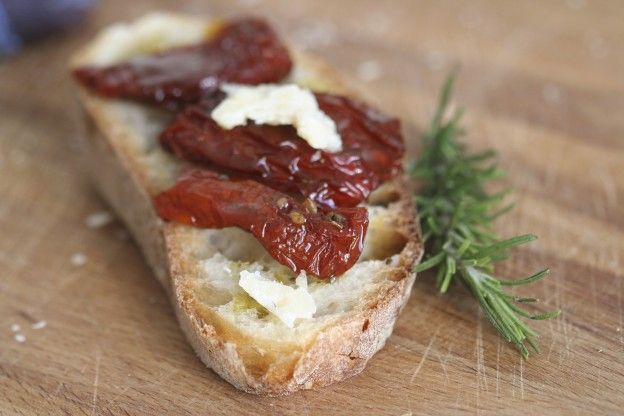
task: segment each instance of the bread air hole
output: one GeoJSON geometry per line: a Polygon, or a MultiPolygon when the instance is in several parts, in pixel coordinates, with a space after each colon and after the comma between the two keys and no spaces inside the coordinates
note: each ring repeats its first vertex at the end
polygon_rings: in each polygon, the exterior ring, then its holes
{"type": "Polygon", "coordinates": [[[364,248],[360,261],[371,260],[383,260],[392,261],[393,256],[400,253],[408,242],[406,237],[399,229],[393,216],[389,214],[387,209],[379,207],[370,208],[369,225],[364,248]]]}
{"type": "Polygon", "coordinates": [[[369,196],[368,201],[369,205],[373,206],[377,206],[386,207],[392,203],[398,201],[400,198],[400,192],[397,188],[395,183],[389,182],[383,184],[372,192],[369,196]]]}

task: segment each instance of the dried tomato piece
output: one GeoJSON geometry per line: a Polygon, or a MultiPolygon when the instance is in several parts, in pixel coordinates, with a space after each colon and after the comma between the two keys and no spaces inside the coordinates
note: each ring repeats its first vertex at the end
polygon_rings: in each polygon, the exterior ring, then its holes
{"type": "Polygon", "coordinates": [[[319,108],[330,117],[336,124],[343,143],[343,153],[356,158],[360,158],[373,173],[378,181],[384,181],[397,175],[401,170],[403,157],[405,149],[400,120],[387,115],[367,104],[339,95],[315,93],[319,108]]]}
{"type": "Polygon", "coordinates": [[[163,106],[170,109],[177,109],[188,103],[197,103],[203,100],[210,101],[221,94],[218,86],[224,82],[247,84],[267,83],[280,81],[289,74],[292,64],[288,51],[277,36],[265,21],[257,19],[246,19],[227,23],[213,38],[200,44],[172,49],[158,54],[136,57],[127,62],[102,68],[96,67],[84,67],[76,69],[73,74],[83,85],[106,97],[127,98],[163,106]]]}
{"type": "Polygon", "coordinates": [[[230,180],[206,169],[193,169],[184,174],[172,188],[156,196],[154,201],[157,212],[162,219],[204,228],[221,228],[235,226],[251,232],[276,260],[297,272],[303,271],[325,278],[341,275],[354,265],[361,253],[368,224],[367,210],[361,207],[332,209],[317,205],[308,198],[302,202],[255,181],[244,179],[230,180]]]}
{"type": "Polygon", "coordinates": [[[211,164],[250,176],[268,185],[284,192],[301,194],[327,206],[354,206],[367,199],[370,192],[382,182],[396,175],[400,170],[404,147],[398,120],[384,115],[364,104],[343,97],[326,94],[316,94],[319,106],[336,124],[343,143],[343,151],[331,153],[315,149],[299,137],[292,126],[273,126],[250,123],[228,130],[221,128],[210,116],[210,112],[198,106],[186,108],[161,134],[160,141],[164,148],[177,155],[191,161],[211,164]]]}

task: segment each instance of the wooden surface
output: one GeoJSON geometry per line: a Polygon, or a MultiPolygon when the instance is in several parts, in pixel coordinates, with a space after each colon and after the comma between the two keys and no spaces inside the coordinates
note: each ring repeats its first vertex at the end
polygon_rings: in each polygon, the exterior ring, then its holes
{"type": "Polygon", "coordinates": [[[441,80],[456,63],[461,67],[457,101],[467,107],[468,140],[472,149],[494,146],[511,174],[507,182],[516,187],[517,208],[498,225],[503,236],[534,231],[542,238],[536,243],[520,250],[499,270],[506,276],[525,275],[547,265],[553,268],[552,278],[529,289],[545,301],[540,309],[562,308],[562,318],[535,324],[543,351],[526,362],[493,332],[464,288],[454,286],[448,296],[437,296],[430,275],[420,276],[392,337],[361,375],[337,385],[284,398],[257,398],[237,391],[202,365],[181,334],[165,295],[118,222],[97,229],[85,226],[86,215],[107,209],[80,171],[71,142],[80,132],[75,102],[64,65],[70,53],[103,25],[172,4],[165,1],[103,1],[88,23],[74,34],[47,40],[0,64],[0,414],[183,414],[319,414],[395,415],[426,414],[621,414],[624,403],[624,284],[623,280],[624,194],[624,4],[620,1],[372,1],[175,1],[179,11],[228,15],[250,12],[267,15],[296,44],[325,58],[353,79],[376,104],[404,118],[412,149],[416,148],[419,128],[429,118],[441,80]],[[31,323],[45,319],[47,327],[33,330],[31,323]],[[87,262],[80,266],[76,253],[84,253],[87,262]]]}

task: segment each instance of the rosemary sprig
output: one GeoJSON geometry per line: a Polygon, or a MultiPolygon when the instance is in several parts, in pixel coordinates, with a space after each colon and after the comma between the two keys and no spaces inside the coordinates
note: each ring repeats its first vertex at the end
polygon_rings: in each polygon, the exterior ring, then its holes
{"type": "Polygon", "coordinates": [[[559,310],[541,314],[533,315],[521,308],[517,303],[536,302],[536,298],[516,296],[504,290],[503,286],[522,285],[534,282],[548,275],[550,269],[545,269],[527,278],[515,280],[504,280],[494,276],[494,263],[506,258],[509,249],[536,239],[534,235],[528,234],[500,241],[492,229],[493,220],[509,210],[511,206],[500,207],[509,189],[494,193],[486,191],[486,185],[490,182],[501,178],[504,174],[493,161],[495,154],[492,150],[470,154],[458,140],[463,131],[459,124],[462,113],[461,109],[446,117],[455,75],[450,75],[442,90],[437,109],[423,138],[424,148],[412,167],[411,175],[421,185],[416,198],[427,255],[426,259],[414,269],[418,272],[433,268],[437,269],[437,286],[441,293],[445,293],[453,280],[460,280],[465,284],[479,303],[489,321],[504,339],[514,344],[525,359],[529,356],[528,344],[534,351],[539,352],[536,340],[538,336],[520,317],[538,320],[553,318],[560,314],[559,310]]]}

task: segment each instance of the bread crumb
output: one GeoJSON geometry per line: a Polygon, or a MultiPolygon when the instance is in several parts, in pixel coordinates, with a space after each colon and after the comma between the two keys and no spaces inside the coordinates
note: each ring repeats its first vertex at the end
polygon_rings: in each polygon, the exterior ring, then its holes
{"type": "Polygon", "coordinates": [[[107,211],[101,211],[90,214],[86,217],[85,221],[85,225],[90,228],[100,228],[111,223],[114,219],[113,215],[107,211]]]}
{"type": "Polygon", "coordinates": [[[19,334],[15,334],[14,337],[15,341],[22,343],[26,341],[26,337],[22,334],[18,333],[19,334]]]}
{"type": "Polygon", "coordinates": [[[19,324],[15,323],[10,326],[11,331],[15,333],[16,332],[20,331],[21,328],[19,324]]]}
{"type": "Polygon", "coordinates": [[[41,320],[37,322],[36,322],[31,325],[32,329],[34,329],[36,330],[45,328],[47,326],[47,322],[45,320],[41,320]]]}
{"type": "Polygon", "coordinates": [[[75,253],[71,256],[70,261],[73,266],[79,267],[85,265],[87,261],[87,258],[85,254],[81,253],[75,253]]]}
{"type": "Polygon", "coordinates": [[[372,60],[368,60],[359,64],[357,68],[357,74],[359,78],[365,81],[373,81],[378,79],[382,77],[383,70],[379,62],[372,60]]]}

